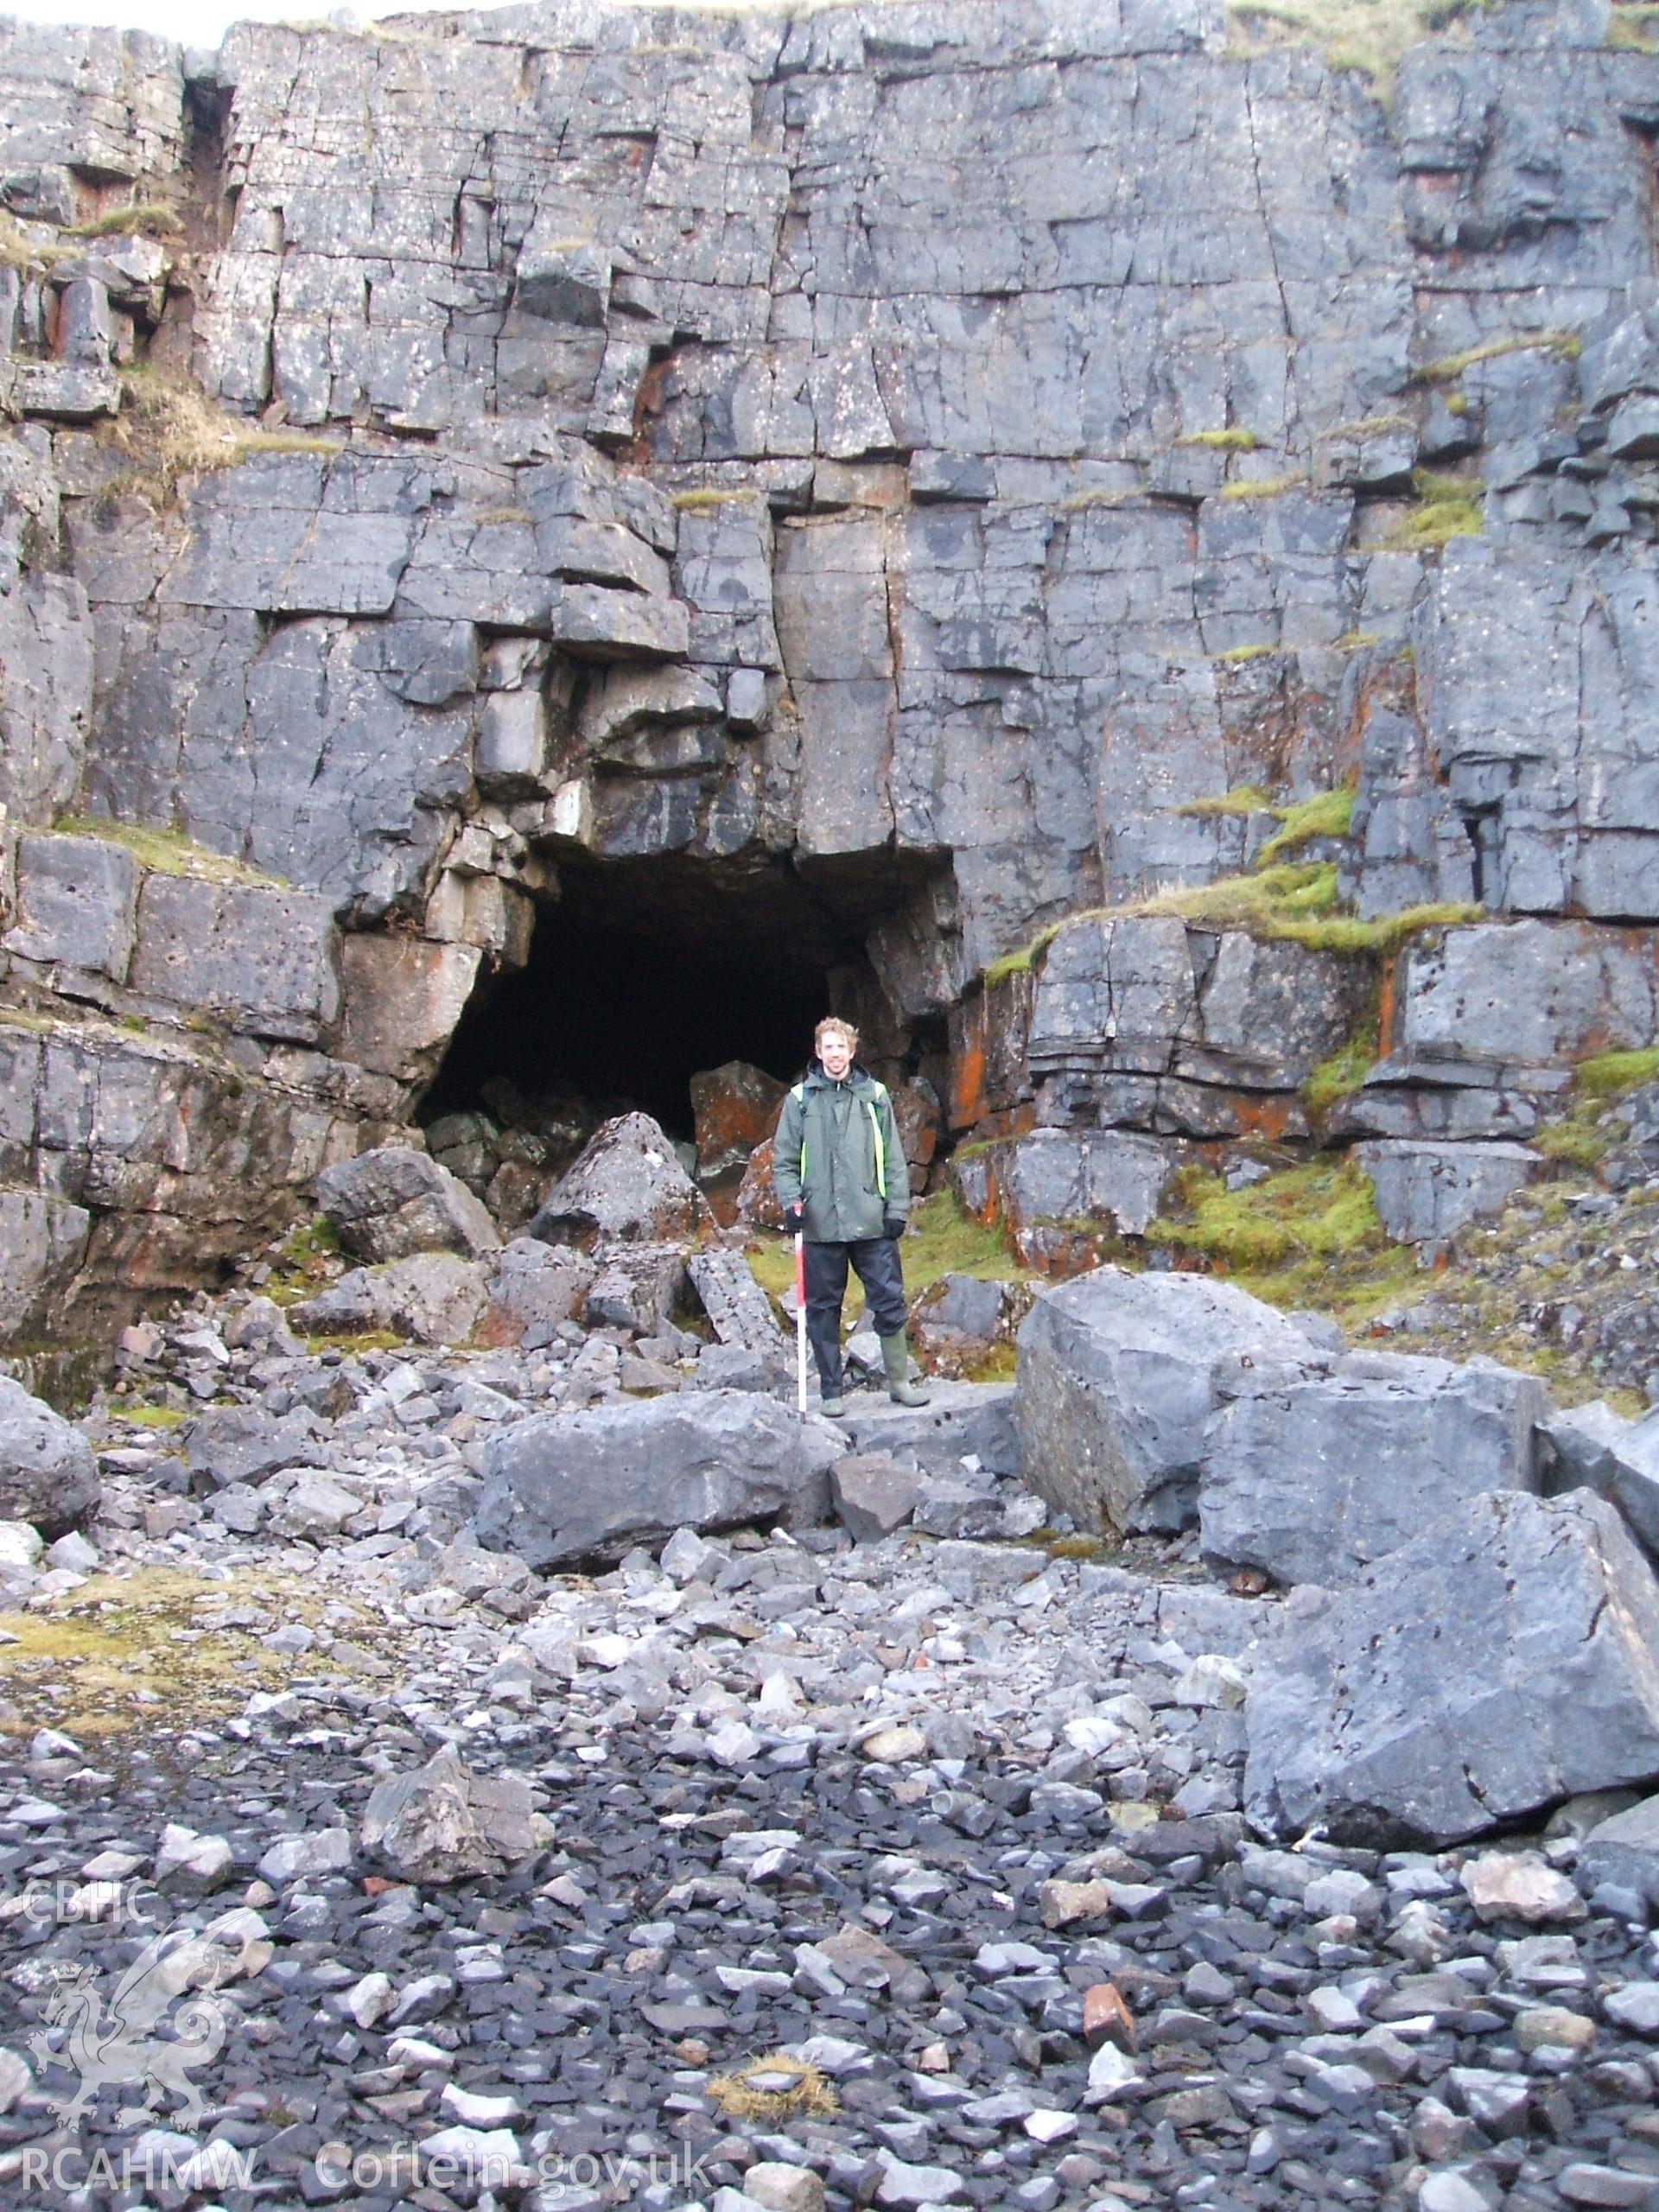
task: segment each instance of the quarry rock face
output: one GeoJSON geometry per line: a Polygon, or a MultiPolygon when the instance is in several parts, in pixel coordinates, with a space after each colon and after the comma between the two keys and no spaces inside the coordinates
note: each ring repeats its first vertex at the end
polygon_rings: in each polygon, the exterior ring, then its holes
{"type": "MultiPolygon", "coordinates": [[[[293,1219],[319,1171],[405,1129],[441,1070],[481,1088],[475,1022],[583,910],[636,925],[710,993],[702,943],[858,1011],[887,1081],[924,1077],[953,1136],[1000,1147],[980,1184],[1046,1264],[1074,1215],[1136,1237],[1186,1169],[1314,1133],[1302,1085],[1382,1012],[1376,1059],[1317,1133],[1369,1154],[1391,1233],[1433,1245],[1516,1186],[1541,1113],[1585,1053],[1653,1041],[1659,881],[1652,638],[1658,482],[1647,152],[1659,56],[1606,41],[1599,7],[1497,7],[1404,54],[1388,105],[1308,44],[1239,50],[1217,0],[1103,10],[1067,0],[676,13],[550,0],[522,10],[356,30],[239,24],[217,53],[9,21],[0,36],[0,168],[16,234],[0,278],[0,1331],[100,1327],[189,1287],[293,1219]],[[1224,878],[1256,887],[1202,911],[1179,906],[1224,878]],[[1334,899],[1378,935],[1321,931],[1334,899]]],[[[513,1235],[567,1156],[503,1159],[483,1188],[513,1235]]],[[[940,1134],[920,1114],[906,1159],[924,1180],[940,1134]]]]}
{"type": "Polygon", "coordinates": [[[1659,1583],[1611,1505],[1587,1493],[1550,1501],[1512,1492],[1475,1498],[1336,1592],[1299,1592],[1281,1626],[1255,1658],[1247,1713],[1246,1811],[1260,1828],[1290,1838],[1317,1823],[1337,1840],[1434,1849],[1580,1793],[1649,1782],[1659,1775],[1659,1583]]]}

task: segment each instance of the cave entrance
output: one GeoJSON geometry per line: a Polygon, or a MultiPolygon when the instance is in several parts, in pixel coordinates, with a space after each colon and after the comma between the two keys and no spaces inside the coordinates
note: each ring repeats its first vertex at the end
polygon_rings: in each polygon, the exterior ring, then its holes
{"type": "MultiPolygon", "coordinates": [[[[740,1059],[784,1082],[794,1081],[808,1062],[814,1022],[829,1010],[846,1014],[863,1033],[866,1058],[889,1078],[904,1072],[913,1040],[896,1022],[865,950],[871,923],[903,906],[921,880],[921,870],[888,854],[880,863],[701,861],[677,855],[602,860],[560,857],[558,895],[539,904],[527,963],[521,971],[481,977],[418,1115],[445,1157],[451,1145],[468,1146],[451,1117],[481,1113],[498,1127],[526,1131],[525,1169],[563,1166],[599,1120],[635,1108],[651,1114],[677,1141],[693,1138],[692,1075],[740,1059]]],[[[468,1180],[491,1172],[481,1159],[468,1180]]]]}

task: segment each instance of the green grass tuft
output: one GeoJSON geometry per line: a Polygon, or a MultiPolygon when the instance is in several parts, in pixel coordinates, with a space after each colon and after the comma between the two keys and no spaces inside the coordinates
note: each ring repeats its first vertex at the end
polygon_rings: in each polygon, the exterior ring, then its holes
{"type": "Polygon", "coordinates": [[[342,438],[294,429],[270,429],[226,411],[194,384],[142,363],[122,371],[123,410],[106,435],[128,458],[129,467],[106,487],[108,495],[130,493],[161,506],[173,501],[185,479],[234,467],[265,455],[297,454],[329,457],[345,449],[342,438]]]}
{"type": "Polygon", "coordinates": [[[1222,1178],[1198,1168],[1184,1171],[1176,1179],[1173,1192],[1178,1211],[1154,1221],[1146,1231],[1148,1243],[1203,1256],[1230,1272],[1271,1268],[1294,1260],[1320,1260],[1382,1249],[1387,1243],[1376,1210],[1373,1185],[1351,1154],[1278,1172],[1245,1188],[1230,1192],[1222,1178]]]}
{"type": "Polygon", "coordinates": [[[1274,643],[1262,642],[1239,645],[1219,652],[1209,657],[1213,664],[1219,666],[1237,666],[1274,657],[1282,652],[1283,648],[1274,643]]]}
{"type": "Polygon", "coordinates": [[[1631,1089],[1659,1078],[1659,1046],[1631,1050],[1610,1052],[1591,1057],[1579,1064],[1574,1072],[1575,1085],[1581,1093],[1598,1097],[1614,1097],[1631,1089]]]}
{"type": "Polygon", "coordinates": [[[1179,804],[1171,810],[1175,815],[1196,817],[1230,816],[1245,817],[1256,812],[1274,811],[1274,803],[1269,794],[1257,785],[1236,786],[1220,794],[1199,798],[1179,804]]]}
{"type": "Polygon", "coordinates": [[[122,823],[95,817],[64,817],[53,824],[55,833],[96,839],[124,847],[147,871],[177,877],[187,877],[226,886],[271,888],[285,887],[279,879],[267,875],[237,860],[201,847],[178,832],[158,826],[122,823]]]}
{"type": "Polygon", "coordinates": [[[1413,381],[1422,384],[1455,383],[1471,368],[1517,352],[1540,350],[1566,360],[1576,360],[1582,352],[1582,341],[1577,334],[1557,327],[1540,331],[1514,334],[1484,342],[1464,351],[1424,363],[1413,372],[1413,381]]]}
{"type": "Polygon", "coordinates": [[[163,243],[176,241],[182,236],[183,226],[179,214],[170,207],[150,203],[110,210],[89,221],[69,227],[65,235],[79,238],[99,238],[111,237],[144,237],[163,243]]]}
{"type": "Polygon", "coordinates": [[[1321,49],[1332,70],[1355,73],[1368,79],[1381,98],[1388,96],[1398,63],[1410,48],[1481,4],[1481,0],[1240,0],[1229,10],[1229,24],[1241,28],[1243,35],[1229,50],[1244,57],[1265,46],[1315,46],[1321,49]]]}
{"type": "Polygon", "coordinates": [[[1352,785],[1346,785],[1273,810],[1282,826],[1262,847],[1256,859],[1257,868],[1268,868],[1284,860],[1313,840],[1323,837],[1344,838],[1350,832],[1355,794],[1352,785]]]}
{"type": "Polygon", "coordinates": [[[1603,42],[1606,48],[1649,54],[1659,53],[1659,6],[1615,4],[1611,10],[1603,42]]]}
{"type": "Polygon", "coordinates": [[[1413,477],[1414,503],[1401,523],[1377,542],[1377,550],[1416,551],[1438,550],[1454,537],[1480,536],[1484,524],[1484,486],[1477,480],[1417,469],[1413,477]]]}
{"type": "Polygon", "coordinates": [[[1304,472],[1254,480],[1236,480],[1223,486],[1217,496],[1225,503],[1273,499],[1307,487],[1310,479],[1304,472]]]}
{"type": "Polygon", "coordinates": [[[1300,1096],[1310,1115],[1317,1120],[1328,1113],[1336,1103],[1357,1091],[1377,1058],[1379,1047],[1378,1026],[1374,1015],[1335,1052],[1314,1067],[1300,1087],[1300,1096]]]}
{"type": "Polygon", "coordinates": [[[1260,442],[1254,432],[1240,427],[1197,431],[1177,437],[1175,446],[1225,452],[1248,452],[1256,450],[1260,442]]]}

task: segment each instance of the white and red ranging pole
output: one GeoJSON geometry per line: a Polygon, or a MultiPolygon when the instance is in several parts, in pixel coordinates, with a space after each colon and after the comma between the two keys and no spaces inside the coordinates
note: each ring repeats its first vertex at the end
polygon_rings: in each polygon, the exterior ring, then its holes
{"type": "Polygon", "coordinates": [[[804,1416],[807,1410],[807,1343],[804,1247],[804,1233],[798,1230],[795,1237],[795,1294],[796,1313],[798,1402],[798,1411],[804,1416]]]}

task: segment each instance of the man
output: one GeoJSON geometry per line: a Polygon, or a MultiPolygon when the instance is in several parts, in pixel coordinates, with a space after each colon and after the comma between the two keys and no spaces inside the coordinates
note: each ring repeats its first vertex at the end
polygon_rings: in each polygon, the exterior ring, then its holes
{"type": "Polygon", "coordinates": [[[835,1418],[843,1414],[841,1318],[849,1262],[859,1276],[881,1346],[891,1400],[912,1408],[929,1402],[909,1381],[906,1310],[897,1243],[904,1230],[909,1204],[908,1173],[888,1092],[855,1062],[859,1033],[845,1021],[831,1017],[819,1023],[814,1035],[816,1058],[807,1075],[786,1096],[773,1143],[773,1184],[791,1234],[804,1233],[807,1329],[821,1382],[823,1413],[835,1418]]]}

